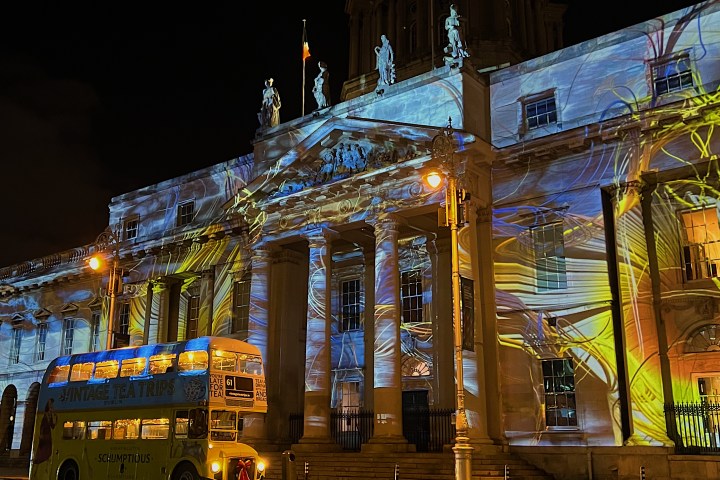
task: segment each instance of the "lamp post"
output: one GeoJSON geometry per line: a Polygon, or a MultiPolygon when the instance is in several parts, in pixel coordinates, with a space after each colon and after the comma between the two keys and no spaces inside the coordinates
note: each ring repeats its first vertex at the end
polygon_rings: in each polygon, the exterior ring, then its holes
{"type": "MultiPolygon", "coordinates": [[[[445,219],[444,226],[449,226],[451,235],[451,254],[454,355],[456,375],[456,437],[453,449],[455,460],[455,480],[471,480],[472,462],[472,447],[469,443],[467,418],[465,408],[462,343],[460,274],[459,259],[458,224],[464,222],[459,217],[459,202],[464,201],[464,190],[458,188],[458,172],[454,157],[455,145],[453,138],[453,131],[450,117],[446,130],[434,137],[432,143],[432,158],[439,160],[447,179],[446,192],[445,219]]],[[[431,186],[437,187],[442,180],[441,175],[436,172],[428,175],[427,180],[431,186]]]]}
{"type": "Polygon", "coordinates": [[[116,299],[120,291],[122,275],[119,268],[119,235],[109,227],[99,235],[94,244],[96,253],[90,260],[90,267],[96,271],[101,269],[104,262],[104,257],[99,254],[111,248],[112,256],[108,279],[107,294],[109,298],[109,303],[107,325],[106,350],[113,349],[113,341],[115,320],[116,304],[116,299]]]}

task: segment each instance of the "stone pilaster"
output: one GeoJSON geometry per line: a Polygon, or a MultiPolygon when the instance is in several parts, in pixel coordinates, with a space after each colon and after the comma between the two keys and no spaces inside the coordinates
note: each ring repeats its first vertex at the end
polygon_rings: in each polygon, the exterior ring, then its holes
{"type": "Polygon", "coordinates": [[[200,288],[200,302],[201,300],[198,323],[198,335],[212,335],[213,327],[212,323],[213,319],[215,274],[214,270],[210,269],[202,272],[200,288]]]}

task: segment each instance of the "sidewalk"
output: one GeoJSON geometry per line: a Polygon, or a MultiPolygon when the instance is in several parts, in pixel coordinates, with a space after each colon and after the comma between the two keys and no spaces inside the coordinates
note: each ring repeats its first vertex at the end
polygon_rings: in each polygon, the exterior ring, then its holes
{"type": "Polygon", "coordinates": [[[0,480],[24,480],[28,479],[28,475],[29,473],[28,468],[20,468],[4,467],[0,467],[0,480]]]}

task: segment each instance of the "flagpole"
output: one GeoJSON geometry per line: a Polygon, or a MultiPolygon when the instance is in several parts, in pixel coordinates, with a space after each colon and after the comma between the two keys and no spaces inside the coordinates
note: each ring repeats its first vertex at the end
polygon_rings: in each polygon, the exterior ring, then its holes
{"type": "Polygon", "coordinates": [[[303,19],[303,35],[302,42],[301,46],[303,50],[302,61],[302,91],[301,100],[302,98],[301,107],[301,117],[304,117],[305,100],[305,60],[306,60],[304,52],[305,52],[306,34],[305,23],[306,25],[306,19],[303,19]]]}

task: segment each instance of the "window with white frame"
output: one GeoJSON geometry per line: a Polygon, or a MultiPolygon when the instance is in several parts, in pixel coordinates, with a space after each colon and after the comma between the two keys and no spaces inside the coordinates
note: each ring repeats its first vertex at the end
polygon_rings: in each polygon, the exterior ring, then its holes
{"type": "Polygon", "coordinates": [[[681,56],[663,62],[652,67],[653,78],[655,94],[657,96],[682,90],[693,87],[693,75],[689,57],[685,56],[681,56]]]}
{"type": "Polygon", "coordinates": [[[91,313],[90,330],[91,328],[90,337],[90,342],[89,351],[93,352],[101,350],[100,343],[100,331],[101,315],[100,311],[94,311],[91,313]]]}
{"type": "Polygon", "coordinates": [[[680,216],[683,229],[683,254],[684,268],[686,280],[694,280],[710,278],[717,278],[720,270],[720,227],[718,221],[719,212],[715,204],[701,208],[681,211],[680,216]]]}
{"type": "Polygon", "coordinates": [[[537,279],[537,286],[540,291],[556,290],[567,288],[566,267],[563,233],[563,226],[562,222],[558,222],[531,227],[530,231],[533,244],[534,255],[537,279]]]}
{"type": "Polygon", "coordinates": [[[233,286],[232,324],[232,332],[244,332],[248,331],[249,321],[250,293],[251,293],[251,271],[247,270],[243,274],[239,281],[235,282],[233,286]]]}
{"type": "Polygon", "coordinates": [[[186,326],[185,339],[190,339],[197,338],[198,334],[199,315],[200,307],[200,295],[190,295],[187,304],[187,317],[186,326]]]}
{"type": "Polygon", "coordinates": [[[422,275],[421,270],[416,269],[401,272],[401,289],[402,323],[419,323],[423,321],[423,298],[422,275]]]}
{"type": "Polygon", "coordinates": [[[139,221],[137,217],[134,217],[129,219],[125,220],[124,225],[124,239],[129,240],[137,238],[138,235],[139,221]]]}
{"type": "Polygon", "coordinates": [[[545,399],[545,415],[546,427],[550,429],[561,427],[577,427],[578,423],[576,405],[574,367],[574,361],[570,358],[554,358],[542,360],[542,368],[545,399]]]}
{"type": "Polygon", "coordinates": [[[125,335],[129,334],[130,314],[130,305],[129,301],[122,301],[119,306],[118,325],[112,330],[125,335]]]}
{"type": "Polygon", "coordinates": [[[22,342],[23,335],[22,320],[17,322],[13,322],[12,339],[10,354],[10,364],[18,364],[20,361],[20,354],[22,342]]]}
{"type": "Polygon", "coordinates": [[[187,225],[192,223],[194,215],[194,201],[187,201],[189,202],[184,202],[178,205],[177,210],[177,225],[178,227],[187,225]]]}
{"type": "Polygon", "coordinates": [[[71,355],[73,352],[73,345],[76,322],[76,318],[65,318],[63,322],[62,342],[62,346],[61,355],[71,355]]]}
{"type": "Polygon", "coordinates": [[[529,130],[556,123],[557,121],[557,110],[554,96],[553,96],[530,102],[524,104],[524,112],[527,129],[529,130]]]}
{"type": "Polygon", "coordinates": [[[340,288],[340,330],[345,331],[361,329],[363,324],[362,320],[363,302],[362,282],[360,278],[356,278],[342,281],[340,288]]]}
{"type": "Polygon", "coordinates": [[[37,324],[36,339],[36,361],[44,361],[45,359],[46,345],[48,329],[48,323],[42,322],[37,324]]]}

